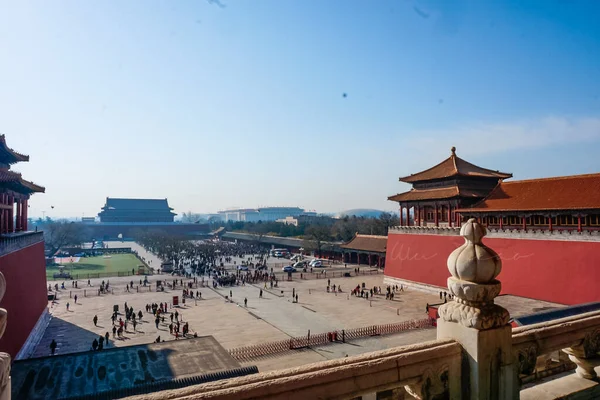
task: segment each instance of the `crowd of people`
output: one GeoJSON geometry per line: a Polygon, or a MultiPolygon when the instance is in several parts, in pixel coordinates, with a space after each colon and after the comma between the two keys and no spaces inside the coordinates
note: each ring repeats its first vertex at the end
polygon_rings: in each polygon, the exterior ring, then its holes
{"type": "MultiPolygon", "coordinates": [[[[229,287],[229,296],[224,296],[227,301],[232,301],[234,287],[249,284],[259,285],[259,298],[263,298],[263,290],[278,288],[278,279],[272,268],[266,267],[269,255],[267,250],[254,244],[213,241],[197,241],[179,240],[159,235],[149,235],[137,241],[147,250],[166,262],[172,263],[174,267],[173,276],[164,280],[164,275],[151,284],[158,291],[179,289],[184,303],[186,298],[198,300],[202,299],[202,294],[197,288],[212,285],[214,289],[229,287]]],[[[153,323],[157,330],[168,331],[170,336],[175,340],[188,337],[197,337],[197,333],[192,330],[188,321],[184,321],[180,309],[173,304],[161,301],[146,304],[140,311],[125,303],[121,313],[116,305],[110,315],[112,326],[112,340],[125,340],[127,335],[135,335],[141,323],[153,323]]],[[[354,296],[369,299],[376,295],[385,295],[386,300],[394,300],[394,296],[403,291],[402,285],[387,286],[383,291],[381,285],[368,288],[362,283],[349,291],[354,296]]],[[[111,336],[110,330],[92,341],[91,350],[100,351],[109,346],[111,336]]],[[[341,285],[327,280],[326,293],[342,293],[341,285]]],[[[111,285],[108,281],[100,283],[99,294],[108,293],[111,285]]],[[[299,292],[293,287],[292,292],[292,303],[299,303],[299,292]]],[[[135,287],[132,279],[125,286],[125,291],[129,292],[135,287]]],[[[248,307],[248,298],[241,295],[243,306],[248,307]]],[[[151,283],[145,278],[139,282],[141,287],[151,283]]],[[[56,349],[56,343],[54,339],[50,346],[53,355],[56,349]]],[[[95,315],[93,319],[94,326],[98,326],[99,317],[95,315]]],[[[440,299],[450,296],[440,292],[440,299]]],[[[73,281],[71,286],[77,289],[77,282],[73,281]]],[[[359,269],[355,267],[355,274],[359,275],[359,269]]],[[[155,342],[163,341],[159,335],[155,342]]]]}

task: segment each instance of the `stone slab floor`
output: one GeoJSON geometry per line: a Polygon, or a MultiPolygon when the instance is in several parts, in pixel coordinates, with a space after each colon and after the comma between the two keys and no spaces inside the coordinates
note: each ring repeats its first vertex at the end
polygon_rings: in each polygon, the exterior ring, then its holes
{"type": "MultiPolygon", "coordinates": [[[[286,339],[293,336],[305,336],[309,330],[314,334],[331,331],[426,318],[425,306],[441,302],[437,294],[412,289],[397,293],[394,301],[385,300],[385,296],[375,296],[370,300],[349,296],[349,290],[364,282],[367,288],[380,285],[385,292],[382,274],[330,279],[332,284],[341,285],[343,293],[327,293],[327,278],[300,280],[295,273],[293,281],[280,281],[278,288],[265,288],[261,284],[221,288],[201,287],[193,289],[202,293],[202,299],[189,301],[175,309],[190,326],[191,333],[214,336],[221,345],[227,349],[286,339]],[[298,293],[299,303],[292,302],[292,291],[298,293]],[[231,293],[231,301],[224,300],[231,293]],[[258,297],[262,287],[263,297],[258,297]],[[244,307],[245,297],[249,303],[244,307]]],[[[87,287],[87,281],[78,281],[79,290],[71,288],[71,282],[65,282],[66,289],[59,292],[58,301],[49,305],[53,317],[42,339],[33,353],[33,357],[49,356],[52,339],[58,342],[57,354],[90,350],[93,339],[109,331],[111,338],[108,348],[151,343],[159,336],[164,340],[175,340],[168,330],[169,316],[156,328],[152,315],[145,312],[145,304],[165,302],[171,305],[174,294],[181,297],[181,289],[156,292],[142,285],[138,291],[126,292],[125,286],[133,277],[109,278],[113,294],[96,295],[102,279],[91,280],[92,287],[87,287]],[[123,339],[113,338],[110,316],[116,303],[122,312],[125,302],[137,312],[142,309],[144,316],[136,331],[130,323],[123,339]],[[93,316],[98,315],[98,327],[93,324],[93,316]],[[75,294],[79,296],[76,304],[73,298],[75,294]],[[67,311],[66,302],[71,305],[67,311]]],[[[309,363],[435,339],[435,329],[423,329],[393,335],[367,338],[350,343],[321,346],[251,360],[243,365],[257,365],[261,371],[297,366],[309,363]]],[[[125,243],[132,246],[155,265],[161,262],[134,243],[125,243]]],[[[157,275],[149,278],[152,289],[157,279],[172,280],[171,276],[157,275]]],[[[534,309],[532,305],[513,300],[513,306],[534,309]]],[[[138,286],[140,278],[133,278],[134,286],[138,286]]],[[[348,265],[348,271],[353,271],[356,265],[348,265]]],[[[509,310],[512,314],[519,313],[518,309],[509,310]]],[[[275,263],[283,260],[271,260],[275,263]]]]}

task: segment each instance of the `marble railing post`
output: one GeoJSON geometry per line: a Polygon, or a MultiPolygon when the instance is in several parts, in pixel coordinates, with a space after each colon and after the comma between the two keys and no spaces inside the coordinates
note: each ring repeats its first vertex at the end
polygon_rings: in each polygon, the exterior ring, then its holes
{"type": "Polygon", "coordinates": [[[454,296],[454,300],[441,306],[438,311],[440,317],[438,321],[437,334],[438,339],[452,338],[462,344],[464,361],[461,376],[463,377],[462,398],[474,400],[487,399],[505,400],[519,398],[519,389],[516,366],[512,353],[512,335],[508,311],[494,303],[494,298],[501,292],[501,283],[495,279],[501,271],[501,260],[495,252],[480,242],[487,230],[474,219],[469,219],[461,228],[460,233],[465,239],[465,243],[450,254],[447,264],[452,277],[448,278],[448,289],[454,296]]]}
{"type": "Polygon", "coordinates": [[[593,380],[598,380],[598,376],[594,368],[600,366],[600,358],[599,354],[600,350],[600,330],[597,329],[587,334],[577,345],[562,350],[568,355],[570,360],[577,364],[576,373],[581,378],[593,380]]]}

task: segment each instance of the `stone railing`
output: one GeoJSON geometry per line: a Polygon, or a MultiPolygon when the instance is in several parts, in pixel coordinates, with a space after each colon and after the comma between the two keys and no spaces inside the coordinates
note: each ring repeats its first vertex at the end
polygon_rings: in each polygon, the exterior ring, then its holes
{"type": "MultiPolygon", "coordinates": [[[[598,353],[600,349],[600,311],[595,311],[574,316],[513,329],[512,342],[514,359],[518,366],[518,372],[521,379],[536,374],[536,368],[539,357],[553,353],[564,352],[577,367],[577,375],[582,378],[591,379],[597,379],[594,367],[600,364],[598,353]]],[[[561,372],[571,368],[567,359],[556,363],[556,372],[561,372]]],[[[553,374],[549,372],[539,377],[553,374]]]]}
{"type": "Polygon", "coordinates": [[[22,233],[0,236],[0,257],[16,251],[18,251],[24,248],[43,241],[43,232],[22,232],[22,233]]]}
{"type": "Polygon", "coordinates": [[[593,241],[600,241],[600,230],[584,230],[578,233],[576,229],[555,229],[551,231],[547,229],[532,229],[528,228],[525,230],[513,228],[505,228],[501,229],[497,228],[488,228],[488,238],[515,238],[530,239],[553,240],[593,241]]]}
{"type": "Polygon", "coordinates": [[[430,226],[396,226],[389,228],[389,233],[417,234],[433,234],[455,236],[459,236],[460,228],[456,227],[438,226],[440,227],[430,226]]]}
{"type": "MultiPolygon", "coordinates": [[[[591,241],[600,241],[600,230],[584,230],[578,233],[576,229],[566,229],[558,228],[551,231],[547,229],[542,229],[528,228],[525,230],[514,228],[487,228],[487,238],[512,238],[531,239],[554,240],[591,241]]],[[[408,234],[418,234],[445,235],[454,236],[459,235],[460,228],[443,226],[436,227],[434,226],[397,226],[389,228],[389,233],[408,234]]]]}
{"type": "Polygon", "coordinates": [[[130,400],[153,399],[211,399],[216,400],[277,399],[301,400],[310,399],[349,399],[385,391],[393,391],[409,398],[461,398],[460,380],[462,347],[452,339],[426,342],[420,344],[369,353],[357,356],[305,365],[297,368],[262,373],[179,389],[131,397],[130,400]]]}

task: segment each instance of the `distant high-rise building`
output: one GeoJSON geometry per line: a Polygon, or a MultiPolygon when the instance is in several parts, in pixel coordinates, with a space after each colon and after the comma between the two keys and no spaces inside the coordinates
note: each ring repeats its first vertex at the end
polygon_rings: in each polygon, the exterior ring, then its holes
{"type": "Polygon", "coordinates": [[[219,212],[224,221],[237,221],[250,222],[265,221],[263,222],[271,221],[275,221],[279,219],[284,219],[287,217],[295,217],[304,213],[304,210],[298,207],[263,207],[255,209],[231,209],[220,211],[219,212]]]}

